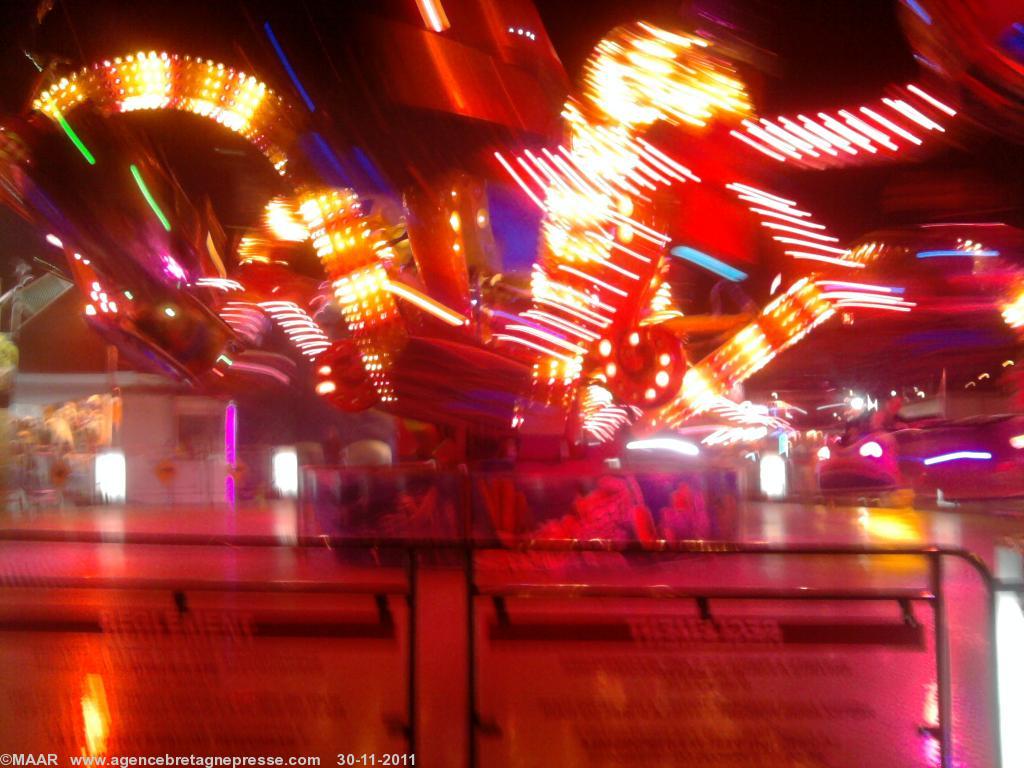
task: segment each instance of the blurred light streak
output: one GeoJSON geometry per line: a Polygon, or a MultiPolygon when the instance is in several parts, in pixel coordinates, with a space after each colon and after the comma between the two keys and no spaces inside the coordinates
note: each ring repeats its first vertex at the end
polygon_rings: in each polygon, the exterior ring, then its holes
{"type": "Polygon", "coordinates": [[[394,281],[388,281],[386,288],[389,292],[413,304],[424,311],[449,325],[458,327],[468,325],[469,319],[445,306],[432,298],[400,282],[394,281]]]}
{"type": "Polygon", "coordinates": [[[902,128],[888,119],[867,107],[861,106],[859,111],[895,133],[917,145],[921,145],[923,143],[921,139],[902,128]]]}
{"type": "Polygon", "coordinates": [[[825,113],[818,113],[818,116],[827,127],[832,131],[856,144],[870,153],[876,153],[877,149],[871,144],[872,143],[857,131],[839,122],[825,113]]]}
{"type": "Polygon", "coordinates": [[[559,264],[557,269],[561,270],[585,280],[596,286],[604,289],[625,298],[629,295],[627,292],[607,282],[597,278],[574,267],[563,264],[559,264]]]}
{"type": "Polygon", "coordinates": [[[907,84],[907,89],[950,116],[955,116],[957,111],[940,101],[917,86],[913,84],[907,84]]]}
{"type": "Polygon", "coordinates": [[[839,301],[835,302],[836,306],[842,308],[854,308],[875,309],[902,312],[906,313],[911,311],[911,306],[904,306],[876,303],[865,301],[847,301],[839,301]]]}
{"type": "Polygon", "coordinates": [[[888,541],[919,541],[921,537],[921,532],[912,518],[908,518],[905,514],[888,512],[876,509],[870,510],[866,507],[861,509],[858,522],[871,537],[888,541]]]}
{"type": "Polygon", "coordinates": [[[543,201],[535,195],[531,188],[522,179],[516,172],[509,162],[502,156],[500,152],[495,152],[494,155],[504,168],[509,175],[536,205],[543,210],[547,210],[543,201]]]}
{"type": "Polygon", "coordinates": [[[268,20],[264,25],[264,30],[270,42],[293,84],[310,112],[315,112],[316,108],[312,100],[300,81],[297,75],[275,35],[268,20]]]}
{"type": "Polygon", "coordinates": [[[993,457],[991,453],[982,451],[957,451],[924,459],[923,463],[927,466],[944,463],[957,460],[989,460],[993,457]]]}
{"type": "Polygon", "coordinates": [[[158,218],[166,231],[170,231],[171,226],[169,221],[160,208],[147,186],[139,170],[135,164],[130,164],[130,170],[135,181],[146,201],[158,218]]]}
{"type": "Polygon", "coordinates": [[[748,278],[747,273],[733,267],[707,254],[688,246],[675,246],[670,251],[671,255],[690,262],[707,270],[727,280],[734,282],[739,282],[748,278]]]}
{"type": "Polygon", "coordinates": [[[849,253],[848,249],[837,248],[821,244],[821,243],[783,236],[776,236],[772,238],[781,243],[817,249],[824,252],[837,254],[842,256],[849,253]]]}
{"type": "Polygon", "coordinates": [[[892,151],[898,151],[899,147],[891,141],[889,136],[881,131],[871,126],[846,110],[839,110],[839,113],[850,127],[872,138],[883,146],[892,151]]]}
{"type": "Polygon", "coordinates": [[[917,0],[903,0],[904,5],[907,7],[927,25],[932,25],[932,18],[925,10],[917,0]]]}
{"type": "MultiPolygon", "coordinates": [[[[811,232],[792,226],[769,221],[767,222],[762,221],[761,226],[771,229],[783,231],[801,235],[825,242],[839,242],[838,238],[832,236],[819,234],[814,232],[811,232]]],[[[808,222],[806,226],[812,226],[808,222]]],[[[793,241],[783,241],[787,243],[793,241]]]]}
{"type": "Polygon", "coordinates": [[[98,757],[106,754],[110,727],[110,712],[102,676],[96,673],[87,673],[84,679],[84,691],[80,700],[84,733],[86,745],[84,752],[91,757],[98,757]]]}
{"type": "Polygon", "coordinates": [[[58,113],[56,117],[59,125],[78,150],[90,165],[96,165],[96,160],[92,153],[76,133],[64,117],[64,116],[58,113]]]}
{"type": "Polygon", "coordinates": [[[708,445],[731,445],[741,442],[756,442],[765,438],[768,434],[768,428],[764,426],[754,426],[750,427],[721,427],[702,439],[702,443],[708,445]]]}
{"type": "Polygon", "coordinates": [[[494,334],[492,338],[519,344],[533,349],[560,360],[567,362],[572,359],[568,356],[557,352],[532,341],[516,336],[509,334],[494,334]]]}
{"type": "Polygon", "coordinates": [[[1003,304],[1001,312],[1005,322],[1012,328],[1020,328],[1024,327],[1024,290],[1018,290],[1017,295],[1011,300],[1003,304]]]}
{"type": "MultiPolygon", "coordinates": [[[[759,208],[750,208],[751,211],[765,216],[782,219],[809,229],[822,230],[827,228],[823,225],[814,222],[799,218],[777,211],[759,208]]],[[[799,212],[805,216],[809,216],[810,214],[799,212]]],[[[741,199],[751,199],[746,196],[741,199]]]]}
{"type": "Polygon", "coordinates": [[[231,363],[231,367],[235,370],[268,377],[282,384],[287,385],[291,383],[291,380],[287,374],[277,369],[266,365],[236,360],[231,363]]]}
{"type": "Polygon", "coordinates": [[[996,257],[1000,255],[1000,251],[996,250],[968,250],[951,249],[947,250],[938,250],[920,251],[916,253],[916,258],[921,259],[944,257],[996,257]]]}
{"type": "Polygon", "coordinates": [[[440,0],[415,0],[424,23],[431,29],[436,32],[441,32],[451,27],[440,0]]]}
{"type": "Polygon", "coordinates": [[[781,162],[786,162],[786,157],[777,153],[770,149],[761,145],[737,130],[731,130],[730,134],[758,151],[771,157],[781,162]]]}
{"type": "Polygon", "coordinates": [[[512,331],[516,331],[527,334],[548,342],[571,353],[579,355],[584,353],[583,348],[566,340],[558,335],[527,325],[519,324],[510,324],[505,327],[505,330],[512,331]]]}
{"type": "Polygon", "coordinates": [[[882,102],[899,112],[928,130],[937,130],[941,132],[946,130],[939,124],[908,104],[904,100],[884,98],[882,102]]]}
{"type": "Polygon", "coordinates": [[[906,291],[903,287],[884,286],[865,283],[831,280],[823,280],[818,282],[818,286],[824,286],[826,291],[832,286],[872,292],[902,294],[906,291]]]}
{"type": "Polygon", "coordinates": [[[268,202],[264,209],[263,220],[266,227],[278,240],[289,242],[304,242],[310,238],[309,231],[301,221],[297,210],[291,201],[283,198],[274,198],[268,202]]]}
{"type": "Polygon", "coordinates": [[[265,301],[257,305],[269,314],[275,322],[279,324],[291,341],[305,356],[314,360],[331,346],[330,340],[321,328],[303,309],[293,302],[287,301],[265,301]]]}
{"type": "Polygon", "coordinates": [[[785,253],[799,260],[813,260],[838,266],[853,268],[865,268],[867,265],[863,263],[852,261],[848,259],[832,257],[828,256],[800,251],[785,251],[785,253]]]}
{"type": "Polygon", "coordinates": [[[697,445],[690,442],[676,438],[650,438],[648,439],[636,440],[626,443],[626,450],[652,450],[665,451],[693,457],[699,455],[700,451],[697,445]]]}
{"type": "Polygon", "coordinates": [[[244,291],[243,285],[236,280],[225,278],[219,278],[203,277],[198,279],[194,282],[197,286],[213,288],[226,292],[237,291],[244,291]]]}

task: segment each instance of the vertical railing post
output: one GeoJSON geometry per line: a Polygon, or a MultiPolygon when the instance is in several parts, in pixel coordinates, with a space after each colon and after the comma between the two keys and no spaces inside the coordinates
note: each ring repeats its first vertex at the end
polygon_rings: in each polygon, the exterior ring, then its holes
{"type": "Polygon", "coordinates": [[[934,623],[938,712],[938,734],[942,768],[952,768],[953,764],[951,669],[948,626],[943,586],[944,579],[942,553],[938,551],[931,551],[929,555],[931,589],[934,599],[934,623]]]}
{"type": "Polygon", "coordinates": [[[417,657],[416,650],[418,646],[417,629],[417,584],[418,570],[417,553],[414,545],[410,544],[407,550],[408,584],[408,603],[407,608],[408,620],[408,666],[407,673],[408,679],[407,698],[408,717],[407,734],[410,754],[417,754],[417,706],[416,695],[417,657]]]}
{"type": "Polygon", "coordinates": [[[465,565],[466,581],[467,619],[467,679],[468,693],[467,697],[468,733],[467,741],[468,747],[468,768],[476,768],[477,760],[477,703],[476,680],[476,635],[475,612],[475,587],[474,548],[471,540],[466,549],[465,565]]]}
{"type": "Polygon", "coordinates": [[[993,764],[996,768],[1002,768],[1002,715],[999,689],[998,628],[998,609],[999,593],[995,588],[995,584],[990,579],[985,581],[986,594],[988,603],[987,632],[987,645],[990,697],[990,706],[992,714],[992,723],[994,747],[993,764]]]}

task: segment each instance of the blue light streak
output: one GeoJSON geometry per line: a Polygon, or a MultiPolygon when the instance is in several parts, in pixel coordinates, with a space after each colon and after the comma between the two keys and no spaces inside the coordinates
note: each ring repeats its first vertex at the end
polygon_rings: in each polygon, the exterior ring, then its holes
{"type": "Polygon", "coordinates": [[[748,277],[747,273],[733,267],[711,256],[689,246],[675,246],[670,251],[671,255],[683,259],[703,268],[729,281],[736,282],[744,280],[748,277]]]}
{"type": "Polygon", "coordinates": [[[995,257],[1000,255],[999,250],[980,250],[976,251],[954,250],[932,250],[928,251],[921,251],[916,254],[916,258],[921,259],[944,257],[995,257]]]}
{"type": "Polygon", "coordinates": [[[928,25],[932,25],[932,18],[916,0],[904,0],[904,4],[918,16],[923,21],[928,25]]]}
{"type": "Polygon", "coordinates": [[[312,112],[316,111],[315,105],[307,92],[301,83],[296,73],[275,36],[268,21],[264,25],[264,29],[278,57],[281,61],[294,86],[295,86],[307,107],[312,112]]]}

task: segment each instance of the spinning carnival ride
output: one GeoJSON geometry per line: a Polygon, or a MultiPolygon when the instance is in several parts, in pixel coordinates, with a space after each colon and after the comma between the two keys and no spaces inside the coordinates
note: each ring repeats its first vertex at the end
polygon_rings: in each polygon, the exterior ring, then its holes
{"type": "MultiPolygon", "coordinates": [[[[858,163],[911,159],[959,118],[949,100],[911,83],[860,107],[769,119],[757,118],[740,76],[708,40],[640,22],[615,30],[596,47],[585,68],[582,92],[564,102],[564,143],[532,150],[493,152],[494,173],[513,180],[543,215],[540,253],[530,275],[528,296],[500,291],[497,276],[468,263],[488,228],[489,212],[478,181],[457,175],[405,196],[406,231],[379,206],[366,206],[354,190],[325,185],[301,143],[303,114],[256,77],[211,60],[170,53],[142,52],[105,59],[56,79],[34,99],[29,115],[8,120],[0,133],[0,177],[6,202],[32,221],[63,254],[87,302],[83,310],[92,325],[127,354],[188,381],[230,390],[260,379],[288,384],[295,365],[260,348],[275,325],[313,366],[315,391],[343,411],[377,407],[396,414],[500,436],[592,442],[612,441],[626,424],[651,433],[707,412],[740,425],[778,425],[772,417],[729,399],[733,388],[837,312],[907,312],[916,306],[912,296],[867,278],[884,250],[877,242],[844,245],[796,201],[765,188],[774,167],[831,168],[858,163]],[[251,142],[275,169],[285,192],[267,202],[261,225],[227,248],[157,160],[111,116],[134,111],[181,111],[209,119],[251,142]],[[772,281],[764,308],[731,316],[682,313],[674,300],[668,270],[673,261],[733,283],[745,279],[756,235],[712,255],[706,243],[720,242],[717,223],[684,215],[712,200],[790,261],[772,281]],[[728,339],[694,360],[692,339],[710,331],[728,339]],[[314,252],[322,275],[295,267],[314,252]],[[340,331],[325,320],[330,304],[341,313],[340,331]],[[401,248],[411,249],[412,264],[402,264],[401,248]]],[[[1013,265],[994,299],[1010,326],[1021,326],[1024,279],[1013,265]]],[[[937,249],[974,259],[991,255],[982,241],[961,238],[937,249]]]]}

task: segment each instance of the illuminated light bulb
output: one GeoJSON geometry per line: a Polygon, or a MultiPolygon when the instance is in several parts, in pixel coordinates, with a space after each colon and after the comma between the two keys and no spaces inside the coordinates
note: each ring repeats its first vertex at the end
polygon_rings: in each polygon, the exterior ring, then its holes
{"type": "Polygon", "coordinates": [[[91,304],[86,304],[84,310],[86,315],[92,316],[96,315],[96,311],[95,307],[91,304]]]}
{"type": "Polygon", "coordinates": [[[649,401],[654,400],[657,396],[657,391],[653,388],[648,388],[645,392],[645,399],[649,401]]]}
{"type": "Polygon", "coordinates": [[[666,367],[671,364],[671,355],[668,353],[662,353],[659,357],[659,362],[661,366],[666,367]]]}
{"type": "Polygon", "coordinates": [[[53,234],[47,234],[45,238],[47,242],[54,246],[58,248],[62,248],[63,244],[62,240],[53,234]]]}
{"type": "Polygon", "coordinates": [[[817,456],[819,460],[825,461],[829,460],[831,456],[831,452],[829,446],[821,446],[817,452],[817,456]]]}
{"type": "Polygon", "coordinates": [[[172,317],[170,318],[176,317],[177,313],[173,307],[164,307],[164,314],[168,317],[172,317]]]}
{"type": "Polygon", "coordinates": [[[661,370],[656,374],[655,379],[655,383],[660,387],[665,387],[669,382],[670,377],[667,371],[661,370]]]}
{"type": "Polygon", "coordinates": [[[315,390],[317,394],[324,395],[335,392],[337,388],[335,383],[332,381],[324,381],[317,384],[315,390]]]}
{"type": "Polygon", "coordinates": [[[332,369],[329,365],[325,365],[318,368],[318,374],[325,376],[332,374],[332,369]]]}
{"type": "Polygon", "coordinates": [[[861,446],[859,449],[859,454],[864,457],[880,458],[883,454],[883,450],[880,444],[875,441],[869,441],[861,446]]]}
{"type": "Polygon", "coordinates": [[[605,371],[608,377],[611,378],[615,376],[617,372],[617,365],[613,362],[609,362],[606,366],[605,371]]]}
{"type": "Polygon", "coordinates": [[[632,332],[628,338],[628,342],[630,346],[637,346],[640,341],[640,335],[636,332],[632,332]]]}
{"type": "Polygon", "coordinates": [[[612,350],[612,346],[611,342],[607,339],[603,339],[599,342],[598,349],[600,355],[604,357],[608,357],[612,350]]]}

